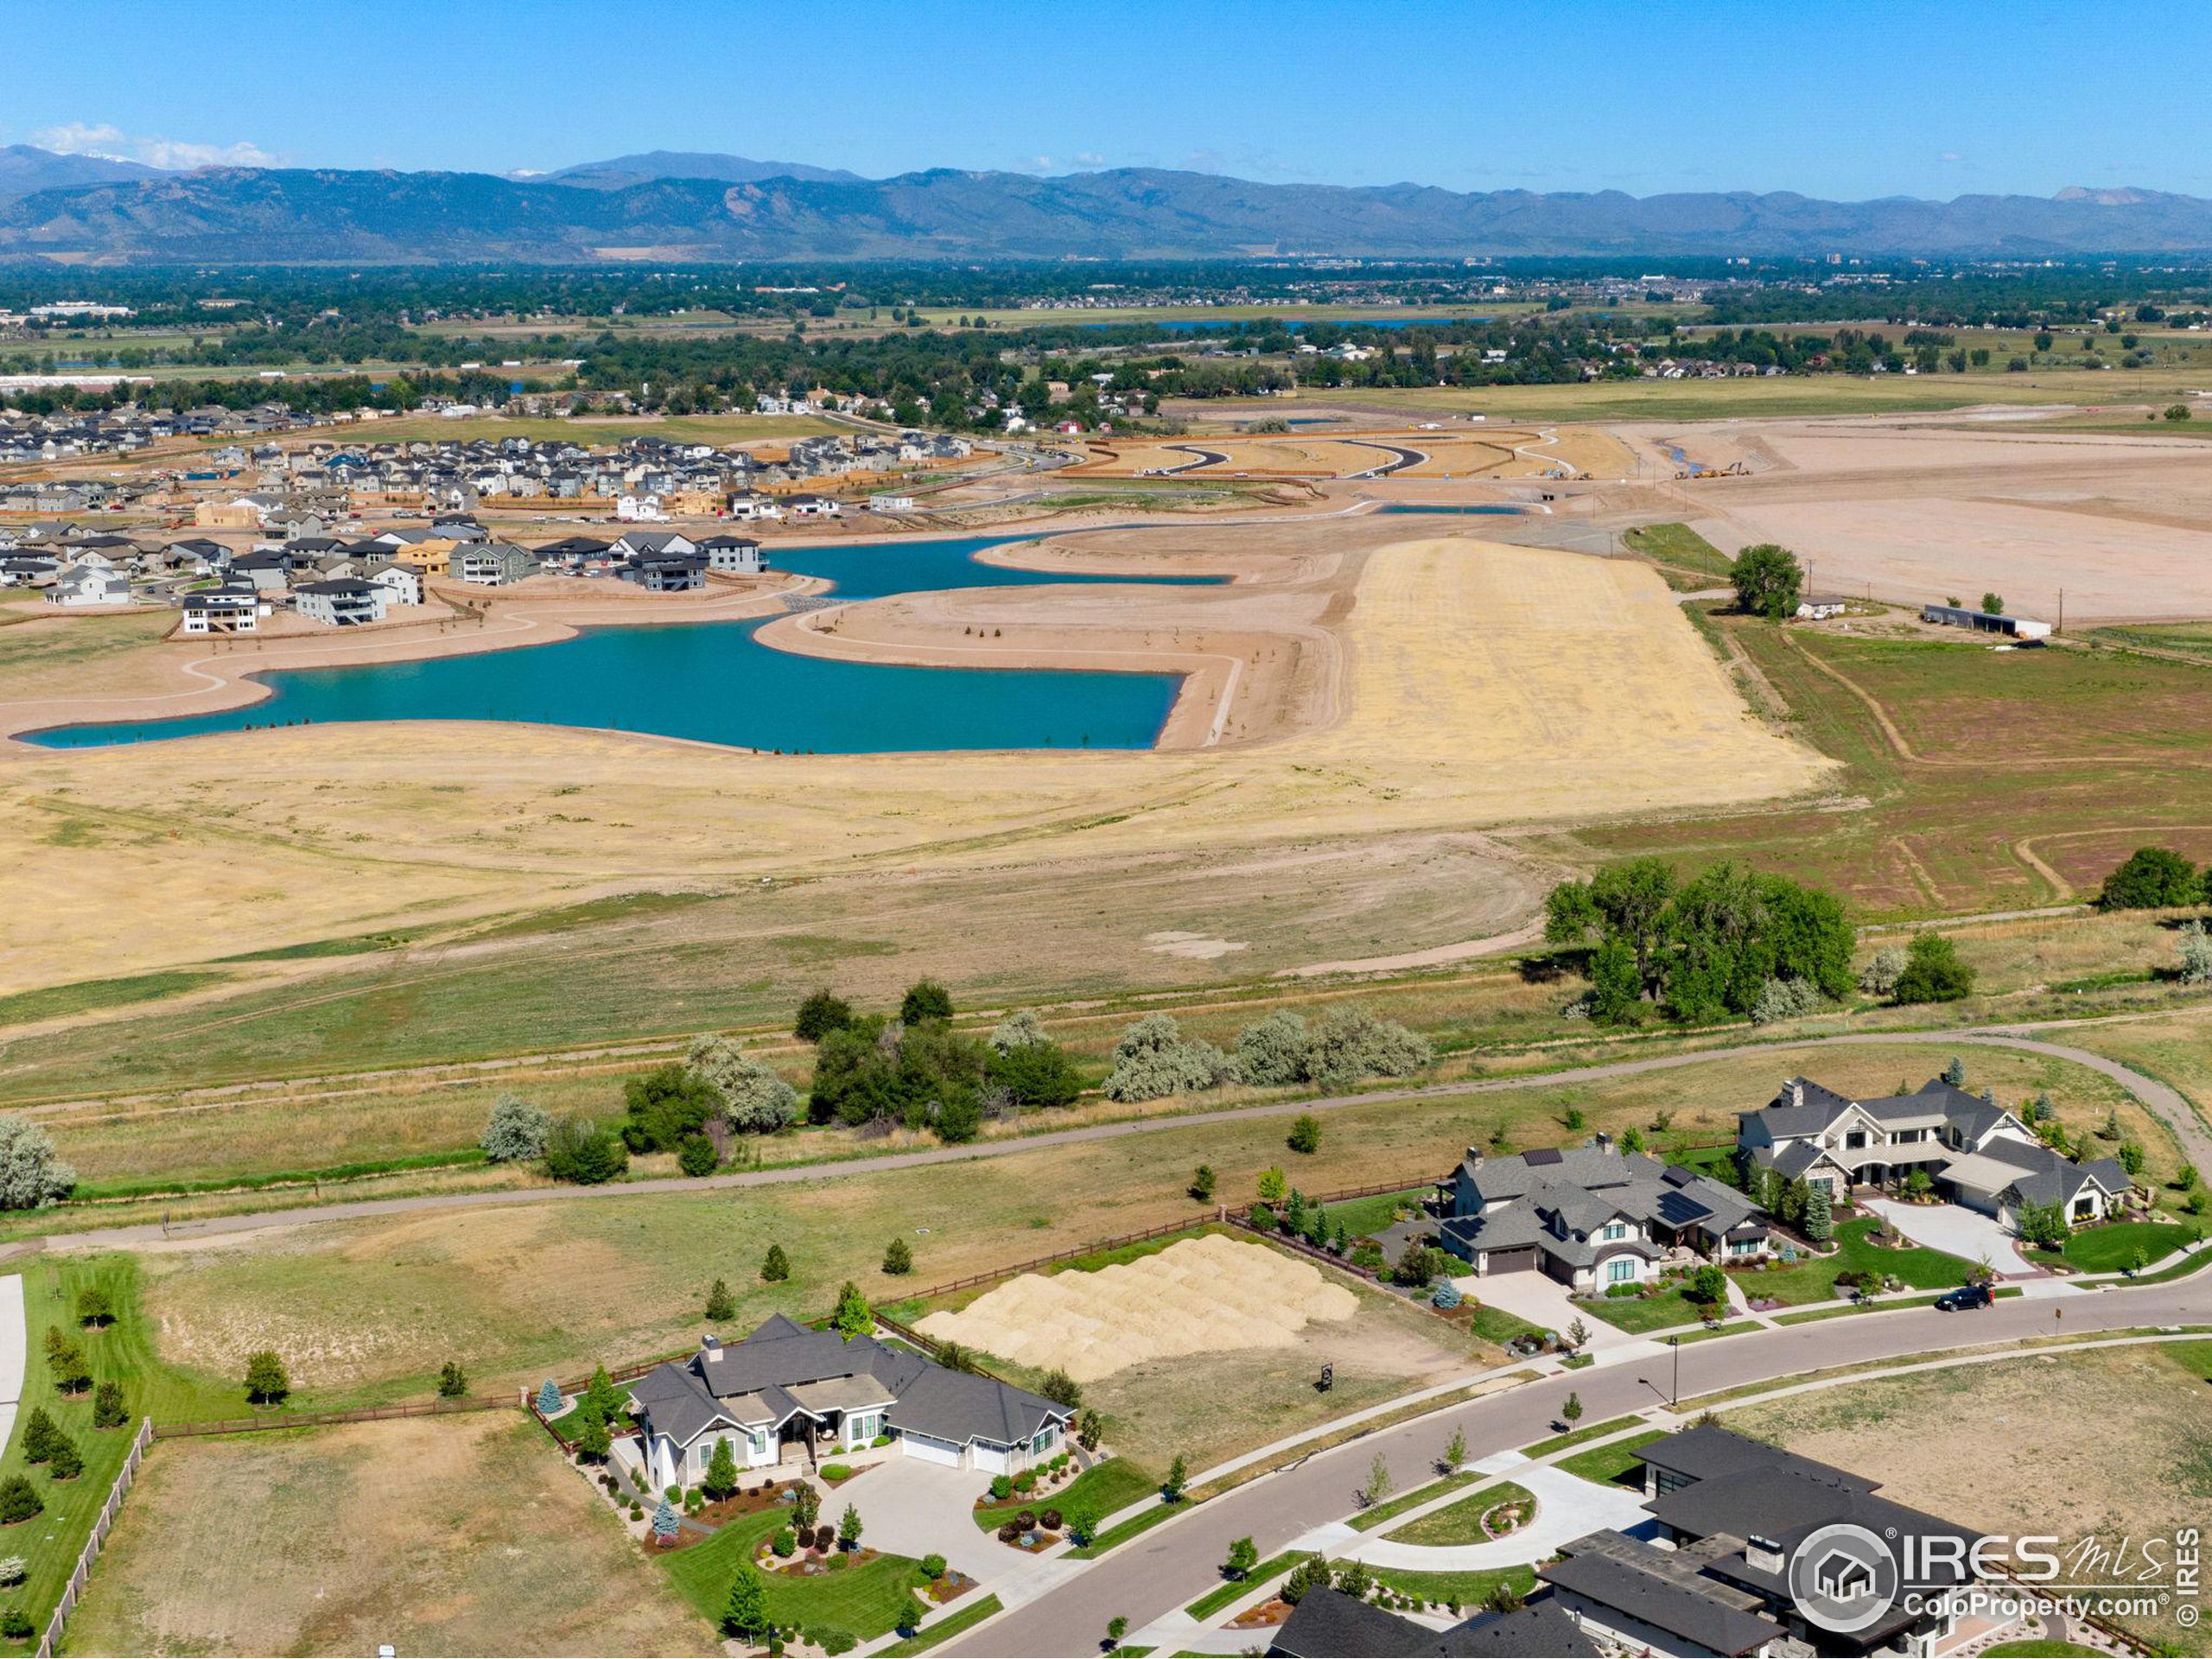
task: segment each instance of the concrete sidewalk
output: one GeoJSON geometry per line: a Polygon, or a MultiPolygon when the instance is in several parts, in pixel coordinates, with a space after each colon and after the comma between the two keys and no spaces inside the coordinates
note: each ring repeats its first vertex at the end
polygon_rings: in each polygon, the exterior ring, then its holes
{"type": "Polygon", "coordinates": [[[11,1436],[25,1381],[28,1341],[22,1277],[19,1274],[0,1278],[0,1446],[3,1446],[11,1436]]]}

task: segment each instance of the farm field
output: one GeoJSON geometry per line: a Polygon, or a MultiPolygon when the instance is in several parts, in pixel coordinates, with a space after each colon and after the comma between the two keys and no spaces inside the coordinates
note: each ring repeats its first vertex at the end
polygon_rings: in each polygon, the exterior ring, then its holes
{"type": "MultiPolygon", "coordinates": [[[[2212,1489],[2212,1441],[2205,1432],[2202,1400],[2212,1344],[2183,1342],[2057,1355],[1845,1385],[1724,1413],[1726,1426],[1883,1482],[1883,1497],[1990,1532],[2057,1534],[2069,1545],[2091,1533],[2144,1538],[2198,1525],[2212,1489]],[[2069,1422],[2121,1424],[2125,1433],[2052,1434],[2051,1424],[2069,1422]],[[1929,1456],[1929,1450],[1969,1444],[1977,1447],[1974,1457],[1929,1456]],[[2016,1471],[2032,1466],[2046,1478],[2024,1484],[2016,1471]]],[[[2190,1636],[2169,1619],[2120,1621],[2150,1642],[2189,1644],[2190,1636]]]]}
{"type": "Polygon", "coordinates": [[[2030,372],[1973,372],[1961,375],[1789,376],[1713,379],[1600,381],[1573,385],[1339,389],[1325,393],[1334,401],[1394,412],[1486,413],[1493,418],[1611,422],[1658,419],[1685,422],[1929,412],[1981,404],[2145,404],[2161,407],[2187,395],[2186,371],[2158,368],[2137,371],[2039,368],[2030,372]]]}
{"type": "Polygon", "coordinates": [[[543,1430],[511,1411],[361,1424],[277,1434],[162,1442],[150,1454],[67,1635],[72,1653],[187,1653],[219,1655],[369,1652],[385,1641],[409,1653],[715,1655],[721,1641],[561,1459],[543,1430]]]}

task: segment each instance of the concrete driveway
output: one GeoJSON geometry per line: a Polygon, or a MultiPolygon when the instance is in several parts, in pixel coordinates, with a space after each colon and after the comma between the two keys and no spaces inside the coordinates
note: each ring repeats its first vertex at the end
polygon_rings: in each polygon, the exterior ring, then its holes
{"type": "Polygon", "coordinates": [[[11,1435],[24,1383],[27,1353],[27,1330],[22,1278],[18,1274],[0,1279],[0,1446],[5,1446],[11,1435]]]}
{"type": "Polygon", "coordinates": [[[1591,1333],[1587,1350],[1598,1352],[1643,1339],[1620,1330],[1573,1303],[1566,1287],[1539,1271],[1456,1277],[1452,1281],[1465,1297],[1502,1310],[1539,1327],[1564,1334],[1578,1317],[1591,1333]]]}
{"type": "Polygon", "coordinates": [[[1866,1205],[1905,1237],[1918,1244],[1959,1256],[1971,1263],[1987,1262],[2001,1279],[2044,1277],[2044,1270],[2027,1260],[2019,1251],[2015,1236],[1991,1217],[1956,1204],[1913,1205],[1875,1198],[1866,1205]]]}

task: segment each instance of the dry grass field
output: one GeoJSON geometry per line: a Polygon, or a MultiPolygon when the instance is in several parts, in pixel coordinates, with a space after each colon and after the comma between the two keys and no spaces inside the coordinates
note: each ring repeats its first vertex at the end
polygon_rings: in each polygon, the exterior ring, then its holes
{"type": "MultiPolygon", "coordinates": [[[[1883,1482],[1884,1497],[1991,1533],[2059,1535],[2065,1548],[2094,1534],[2109,1548],[2201,1525],[2212,1492],[2212,1430],[2207,1411],[2212,1343],[2191,1342],[2053,1355],[1837,1387],[1725,1414],[1726,1426],[1883,1482]],[[2054,1432],[2054,1425],[2107,1425],[2113,1432],[2054,1432]]],[[[2145,1639],[2193,1652],[2196,1640],[2170,1618],[2120,1621],[2145,1639]]]]}
{"type": "MultiPolygon", "coordinates": [[[[774,1311],[818,1316],[849,1277],[880,1300],[907,1297],[948,1281],[1197,1215],[1185,1189],[1198,1163],[1214,1167],[1224,1200],[1249,1198],[1261,1169],[1284,1166],[1306,1192],[1433,1179],[1497,1133],[1516,1148],[1574,1142],[1593,1130],[1637,1127],[1669,1148],[1732,1140],[1736,1112],[1764,1103],[1793,1071],[1862,1096],[1919,1084],[1948,1057],[1923,1045],[1807,1051],[1780,1045],[1759,1053],[1592,1084],[1530,1078],[1527,1086],[1478,1095],[1341,1107],[1326,1114],[1320,1151],[1301,1158],[1287,1153],[1285,1118],[1179,1123],[1145,1134],[923,1167],[697,1194],[621,1195],[387,1217],[192,1243],[183,1239],[145,1251],[145,1305],[157,1320],[163,1360],[216,1377],[234,1376],[250,1351],[274,1344],[288,1359],[303,1407],[370,1402],[425,1395],[440,1363],[458,1357],[480,1388],[536,1384],[545,1375],[663,1352],[690,1339],[711,1280],[724,1277],[738,1298],[740,1331],[774,1311]],[[906,1237],[917,1260],[912,1278],[894,1281],[879,1270],[891,1237],[906,1237]],[[756,1271],[770,1243],[782,1243],[794,1268],[788,1283],[763,1285],[756,1271]],[[1583,1130],[1565,1128],[1570,1109],[1583,1115],[1583,1130]]],[[[2031,1054],[1962,1049],[1969,1084],[2012,1103],[2047,1089],[2069,1128],[2089,1133],[2116,1107],[2124,1130],[2151,1150],[2153,1172],[2172,1166],[2171,1143],[2101,1077],[2031,1054]]]]}
{"type": "MultiPolygon", "coordinates": [[[[0,848],[14,863],[36,856],[55,903],[20,916],[0,991],[401,926],[412,915],[510,906],[522,893],[587,894],[634,886],[916,865],[1020,865],[1035,859],[1170,853],[1295,837],[1466,828],[1493,823],[1749,803],[1820,786],[1827,771],[1816,756],[1756,725],[1655,574],[1636,566],[1456,537],[1388,542],[1364,560],[1332,628],[1348,666],[1332,688],[1341,719],[1278,741],[1202,752],[766,757],[580,731],[442,723],[236,734],[91,752],[11,751],[0,848]],[[143,924],[118,937],[108,893],[134,893],[143,924]],[[209,872],[238,864],[251,872],[243,893],[210,887],[209,872]]],[[[1306,524],[1281,537],[1326,549],[1347,532],[1306,524]]]]}
{"type": "Polygon", "coordinates": [[[68,1633],[71,1653],[98,1655],[304,1655],[367,1653],[387,1642],[406,1654],[715,1655],[721,1643],[561,1459],[542,1430],[510,1412],[229,1439],[164,1442],[150,1456],[68,1633]]]}

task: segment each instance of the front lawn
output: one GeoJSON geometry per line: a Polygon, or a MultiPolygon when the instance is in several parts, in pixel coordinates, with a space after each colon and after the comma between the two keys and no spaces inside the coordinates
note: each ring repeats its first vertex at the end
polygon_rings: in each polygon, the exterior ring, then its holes
{"type": "Polygon", "coordinates": [[[1640,1414],[1630,1414],[1572,1430],[1521,1448],[1522,1455],[1532,1459],[1540,1459],[1573,1446],[1622,1432],[1647,1421],[1640,1414]]]}
{"type": "Polygon", "coordinates": [[[1599,1484],[1611,1485],[1620,1484],[1625,1474],[1642,1466],[1641,1449],[1668,1436],[1671,1431],[1654,1429],[1605,1445],[1593,1447],[1560,1460],[1555,1466],[1599,1484]]]}
{"type": "Polygon", "coordinates": [[[1704,1306],[1692,1302],[1679,1290],[1670,1290],[1649,1297],[1598,1297],[1576,1305],[1618,1328],[1637,1334],[1703,1322],[1704,1306]]]}
{"type": "Polygon", "coordinates": [[[1481,1608],[1501,1584],[1508,1586],[1516,1596],[1524,1599],[1535,1589],[1535,1574],[1530,1566],[1518,1565],[1498,1569],[1460,1572],[1427,1572],[1384,1567],[1371,1568],[1374,1581],[1410,1596],[1469,1611],[1481,1608]]]}
{"type": "Polygon", "coordinates": [[[2076,1231],[2067,1238],[2063,1253],[2067,1262],[2083,1273],[2110,1273],[2136,1267],[2139,1253],[2144,1266],[2153,1266],[2196,1237],[2196,1229],[2184,1224],[2141,1221],[2120,1223],[2076,1231]]]}
{"type": "Polygon", "coordinates": [[[1977,1264],[1922,1245],[1891,1249],[1868,1244],[1867,1235],[1881,1225],[1878,1217],[1864,1216],[1840,1224],[1836,1230],[1837,1251],[1825,1258],[1803,1257],[1794,1266],[1741,1272],[1732,1276],[1745,1295],[1752,1300],[1770,1299],[1792,1306],[1834,1300],[1836,1275],[1847,1272],[1877,1273],[1897,1278],[1907,1286],[1924,1289],[1944,1289],[1963,1284],[1977,1264]]]}
{"type": "Polygon", "coordinates": [[[1502,1348],[1525,1336],[1543,1337],[1544,1329],[1503,1309],[1486,1303],[1473,1307],[1470,1320],[1474,1333],[1502,1348]]]}
{"type": "Polygon", "coordinates": [[[1001,1604],[997,1595],[990,1593],[942,1620],[918,1630],[915,1635],[880,1650],[883,1659],[907,1659],[927,1652],[1001,1611],[1001,1604]]]}
{"type": "Polygon", "coordinates": [[[1384,1535],[1389,1540],[1407,1544],[1441,1548],[1491,1541],[1491,1535],[1484,1529],[1484,1516],[1500,1504],[1517,1502],[1527,1505],[1522,1523],[1525,1527],[1534,1517],[1537,1500],[1524,1488],[1508,1480],[1488,1486],[1465,1498],[1420,1517],[1384,1535]]]}
{"type": "Polygon", "coordinates": [[[1272,1580],[1287,1574],[1306,1556],[1302,1552],[1285,1552],[1260,1563],[1242,1580],[1227,1580],[1187,1605],[1184,1611],[1190,1617],[1202,1622],[1272,1580]]]}
{"type": "MultiPolygon", "coordinates": [[[[780,1625],[846,1631],[865,1642],[890,1632],[917,1602],[913,1588],[921,1580],[919,1563],[903,1555],[884,1554],[810,1578],[764,1573],[770,1617],[780,1625]]],[[[663,1563],[682,1596],[718,1629],[739,1565],[751,1562],[761,1544],[786,1523],[788,1513],[780,1506],[733,1520],[702,1542],[672,1550],[649,1550],[663,1563]]],[[[825,1506],[825,1518],[834,1521],[842,1510],[834,1504],[825,1506]]]]}
{"type": "Polygon", "coordinates": [[[1484,1478],[1473,1469],[1460,1469],[1438,1480],[1421,1484],[1395,1497],[1361,1511],[1351,1517],[1349,1524],[1359,1531],[1371,1531],[1405,1512],[1484,1478]]]}
{"type": "Polygon", "coordinates": [[[1401,1207],[1418,1210],[1433,1189],[1418,1187],[1325,1205],[1325,1217],[1332,1230],[1340,1223],[1352,1237],[1378,1235],[1392,1225],[1401,1207]]]}
{"type": "Polygon", "coordinates": [[[977,1527],[991,1532],[1025,1509],[1034,1511],[1048,1508],[1060,1510],[1065,1517],[1082,1514],[1096,1522],[1159,1491],[1159,1483],[1153,1476],[1125,1459],[1113,1458],[1102,1462],[1050,1494],[1022,1497],[975,1510],[977,1527]]]}

